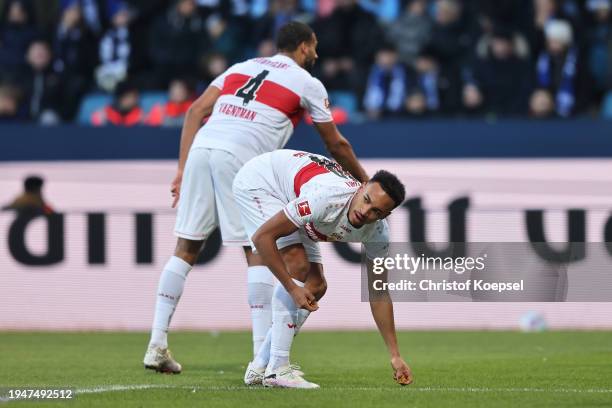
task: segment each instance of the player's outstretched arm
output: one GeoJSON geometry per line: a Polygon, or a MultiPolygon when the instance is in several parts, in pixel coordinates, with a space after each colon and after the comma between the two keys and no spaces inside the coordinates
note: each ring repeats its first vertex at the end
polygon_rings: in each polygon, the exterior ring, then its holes
{"type": "MultiPolygon", "coordinates": [[[[407,385],[413,383],[413,375],[411,369],[403,359],[400,354],[395,328],[394,319],[393,304],[388,292],[384,292],[378,291],[374,293],[370,291],[369,299],[372,314],[378,328],[385,342],[391,358],[391,363],[394,373],[394,380],[402,385],[407,385]]],[[[371,290],[374,279],[386,281],[386,272],[379,275],[375,275],[371,272],[373,268],[370,260],[368,260],[368,286],[371,290]]]]}
{"type": "Polygon", "coordinates": [[[203,120],[212,113],[214,105],[220,94],[220,89],[214,86],[209,86],[201,96],[191,105],[186,114],[183,124],[181,136],[178,167],[176,176],[171,185],[171,192],[174,199],[171,207],[175,207],[180,195],[180,186],[182,179],[183,172],[187,157],[195,136],[197,132],[200,128],[203,120]]]}
{"type": "Polygon", "coordinates": [[[254,244],[264,263],[271,271],[292,297],[298,307],[306,309],[310,311],[316,311],[318,308],[314,295],[308,290],[297,285],[292,279],[287,269],[276,244],[278,238],[289,235],[299,229],[288,218],[282,210],[262,225],[255,233],[252,238],[254,244]]]}
{"type": "Polygon", "coordinates": [[[337,162],[346,170],[352,174],[356,179],[362,182],[366,182],[369,178],[366,172],[357,159],[357,158],[350,143],[338,130],[334,122],[319,123],[315,122],[314,125],[325,144],[326,148],[337,162]]]}

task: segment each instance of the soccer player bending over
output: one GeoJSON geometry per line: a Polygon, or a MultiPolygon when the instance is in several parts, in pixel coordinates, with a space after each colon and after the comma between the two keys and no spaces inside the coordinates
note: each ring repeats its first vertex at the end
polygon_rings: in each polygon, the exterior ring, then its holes
{"type": "MultiPolygon", "coordinates": [[[[247,234],[263,262],[280,282],[275,288],[272,301],[273,324],[255,359],[248,365],[244,379],[247,385],[262,384],[269,387],[318,388],[318,385],[307,381],[290,366],[289,355],[293,338],[311,312],[318,309],[317,301],[325,294],[326,286],[318,241],[363,242],[369,259],[386,256],[388,251],[388,225],[385,219],[404,200],[405,190],[401,182],[391,173],[380,170],[365,185],[357,181],[339,165],[323,156],[291,150],[279,150],[261,155],[247,162],[234,179],[233,190],[247,234]]],[[[372,314],[388,348],[395,379],[402,384],[412,383],[412,372],[400,355],[395,332],[392,302],[370,299],[372,314]]]]}
{"type": "Polygon", "coordinates": [[[248,299],[251,308],[253,353],[257,353],[271,324],[272,313],[270,307],[275,278],[257,255],[252,253],[232,192],[234,177],[243,164],[260,154],[282,148],[287,142],[305,110],[309,112],[315,126],[331,155],[359,180],[367,180],[368,176],[357,160],[350,144],[338,131],[331,117],[327,92],[322,84],[307,71],[317,59],[317,39],[312,29],[305,24],[293,21],[282,26],[277,34],[278,55],[268,58],[255,58],[234,65],[214,80],[206,90],[193,104],[186,115],[182,131],[178,171],[171,189],[174,199],[173,207],[179,202],[174,234],[178,237],[174,254],[165,265],[159,280],[151,337],[143,362],[146,368],[168,373],[181,373],[182,367],[172,356],[168,348],[168,332],[173,315],[181,297],[187,277],[211,233],[219,226],[224,245],[243,247],[247,263],[248,299]],[[202,127],[203,118],[209,115],[209,121],[202,127]]]}

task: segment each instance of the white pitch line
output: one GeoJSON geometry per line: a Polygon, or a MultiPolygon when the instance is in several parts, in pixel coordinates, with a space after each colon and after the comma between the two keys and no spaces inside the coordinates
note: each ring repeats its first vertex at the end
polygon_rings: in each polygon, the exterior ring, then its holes
{"type": "MultiPolygon", "coordinates": [[[[462,393],[495,393],[499,392],[514,393],[570,393],[583,394],[603,393],[605,394],[612,393],[612,389],[578,389],[558,388],[554,389],[540,388],[489,388],[467,387],[418,387],[411,386],[397,389],[404,389],[408,392],[439,392],[462,393]]],[[[234,386],[183,386],[159,384],[138,384],[134,385],[116,385],[98,386],[91,388],[76,389],[76,394],[91,394],[111,392],[153,389],[179,389],[190,390],[194,392],[221,391],[254,391],[269,390],[268,388],[262,387],[234,386]]],[[[355,386],[341,387],[335,386],[327,387],[323,386],[320,390],[345,391],[374,391],[387,390],[390,388],[372,387],[361,387],[355,386]]]]}
{"type": "Polygon", "coordinates": [[[156,389],[165,388],[182,388],[176,386],[160,384],[141,384],[139,385],[119,385],[97,386],[90,388],[77,389],[74,393],[81,394],[91,394],[109,392],[121,391],[142,390],[156,388],[156,389]]]}

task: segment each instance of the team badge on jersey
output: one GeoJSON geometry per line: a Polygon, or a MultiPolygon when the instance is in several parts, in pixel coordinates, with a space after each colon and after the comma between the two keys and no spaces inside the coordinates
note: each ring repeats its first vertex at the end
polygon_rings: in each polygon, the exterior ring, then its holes
{"type": "Polygon", "coordinates": [[[296,204],[298,213],[301,217],[305,217],[306,216],[311,215],[311,212],[308,201],[304,201],[296,204]]]}

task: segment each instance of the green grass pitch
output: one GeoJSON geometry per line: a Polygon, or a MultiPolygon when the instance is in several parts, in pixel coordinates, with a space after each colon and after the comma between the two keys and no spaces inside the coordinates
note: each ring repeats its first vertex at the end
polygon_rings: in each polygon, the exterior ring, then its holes
{"type": "Polygon", "coordinates": [[[415,407],[612,407],[612,332],[551,332],[526,334],[515,332],[403,332],[399,334],[402,351],[415,372],[415,383],[404,388],[394,383],[383,343],[377,332],[305,332],[296,337],[292,358],[306,373],[306,378],[322,385],[320,390],[284,390],[242,386],[244,367],[250,357],[250,335],[244,331],[218,334],[187,332],[170,333],[171,348],[185,369],[181,375],[164,375],[144,370],[141,363],[148,337],[145,333],[35,333],[0,332],[0,387],[62,386],[76,389],[76,398],[69,402],[8,402],[6,406],[139,407],[199,406],[204,407],[338,407],[375,407],[392,406],[415,407]]]}

